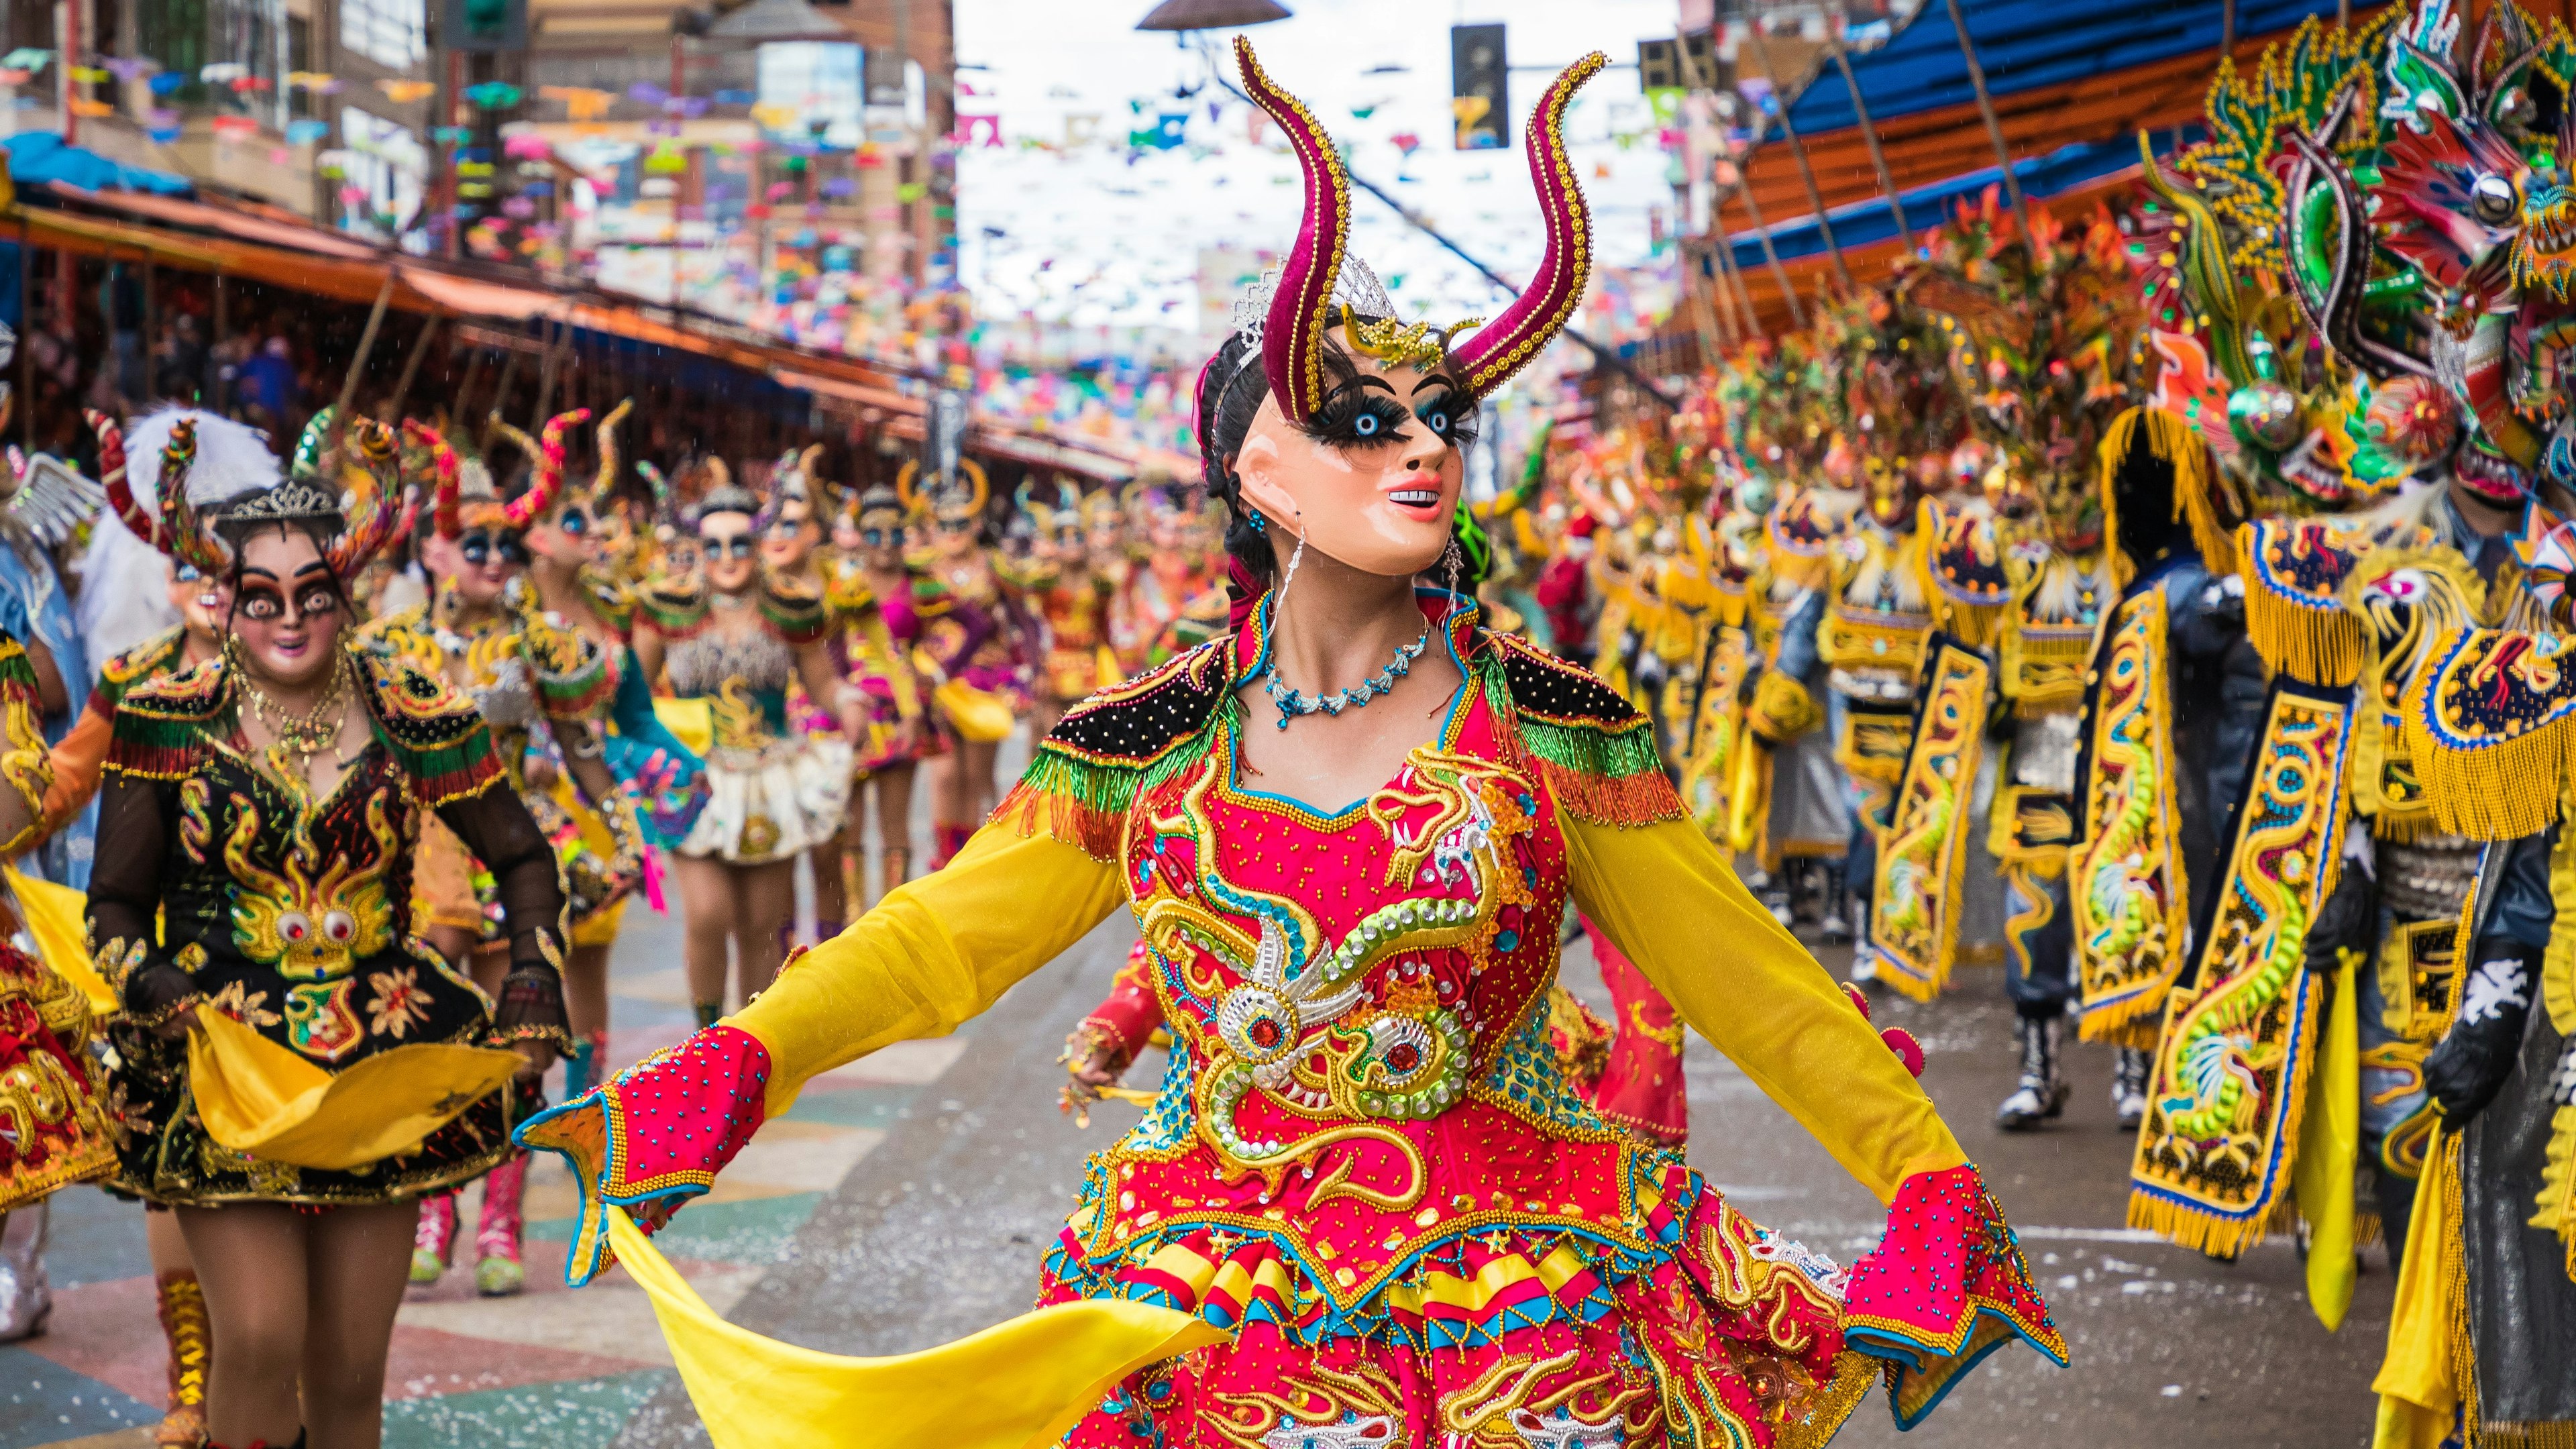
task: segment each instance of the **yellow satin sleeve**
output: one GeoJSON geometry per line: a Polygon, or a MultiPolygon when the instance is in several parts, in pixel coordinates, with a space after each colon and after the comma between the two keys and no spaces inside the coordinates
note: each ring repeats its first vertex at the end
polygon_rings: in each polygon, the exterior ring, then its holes
{"type": "Polygon", "coordinates": [[[1588,824],[1560,815],[1566,835],[1574,896],[1581,909],[1638,965],[1692,1027],[1730,1058],[1884,1204],[1907,1177],[1961,1165],[1967,1158],[1926,1093],[1808,951],[1757,902],[1706,838],[1686,820],[1627,827],[1588,824]]]}
{"type": "Polygon", "coordinates": [[[1012,985],[1059,955],[1128,900],[1119,869],[1044,833],[1023,837],[1015,823],[984,826],[945,868],[896,889],[841,934],[804,954],[729,1022],[759,1038],[771,1057],[772,1073],[765,1095],[768,1116],[788,1111],[807,1079],[893,1042],[946,1034],[992,1005],[1012,985]]]}

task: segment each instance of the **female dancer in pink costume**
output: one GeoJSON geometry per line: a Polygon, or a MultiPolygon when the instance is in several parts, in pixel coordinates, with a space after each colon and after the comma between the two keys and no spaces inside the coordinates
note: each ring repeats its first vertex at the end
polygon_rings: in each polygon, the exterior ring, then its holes
{"type": "MultiPolygon", "coordinates": [[[[1267,590],[1243,626],[1069,712],[995,816],[941,874],[909,886],[801,960],[743,1012],[522,1132],[572,1159],[586,1198],[569,1263],[578,1278],[602,1262],[603,1201],[657,1222],[711,1178],[815,1074],[886,1043],[949,1029],[1126,905],[1138,921],[1176,1048],[1160,1094],[1136,1131],[1096,1155],[1040,1278],[1041,1323],[1093,1322],[1085,1308],[1155,1306],[1194,1329],[1185,1352],[1150,1363],[1087,1333],[1048,1369],[1095,1383],[1029,1414],[1079,1448],[1485,1442],[1675,1446],[1819,1445],[1881,1380],[1910,1425],[1991,1348],[2016,1336],[2065,1354],[1999,1207],[1911,1074],[1818,965],[1761,909],[1686,815],[1658,762],[1650,721],[1587,672],[1480,626],[1452,533],[1474,406],[1555,335],[1583,292],[1588,226],[1558,129],[1570,92],[1606,61],[1579,61],[1532,112],[1528,150],[1548,214],[1549,253],[1530,289],[1481,331],[1400,325],[1375,277],[1346,255],[1347,193],[1336,150],[1303,106],[1273,87],[1237,40],[1246,88],[1288,135],[1307,171],[1306,229],[1200,378],[1199,440],[1207,482],[1230,512],[1229,550],[1267,590]],[[1638,1143],[1570,1090],[1545,1034],[1562,912],[1579,903],[1680,1008],[1890,1208],[1884,1241],[1849,1270],[1753,1223],[1677,1152],[1638,1143]]],[[[969,1355],[965,1344],[930,1353],[906,1403],[917,1420],[937,1368],[969,1355]]],[[[725,1427],[741,1432],[770,1405],[733,1400],[725,1427]]]]}

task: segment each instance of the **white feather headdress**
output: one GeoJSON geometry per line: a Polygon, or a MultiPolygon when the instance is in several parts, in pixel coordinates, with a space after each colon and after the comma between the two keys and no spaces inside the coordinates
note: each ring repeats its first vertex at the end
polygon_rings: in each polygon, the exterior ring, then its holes
{"type": "Polygon", "coordinates": [[[202,508],[283,482],[284,469],[264,433],[243,424],[197,409],[166,406],[131,422],[124,433],[130,483],[137,501],[148,509],[156,507],[161,455],[175,425],[182,417],[195,421],[197,454],[189,475],[189,501],[202,508]]]}

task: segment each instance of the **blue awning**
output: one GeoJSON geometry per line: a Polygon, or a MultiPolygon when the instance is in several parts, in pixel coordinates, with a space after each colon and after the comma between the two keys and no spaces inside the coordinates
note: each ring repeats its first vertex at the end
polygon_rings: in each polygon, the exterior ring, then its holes
{"type": "Polygon", "coordinates": [[[127,189],[176,196],[192,196],[196,188],[186,177],[166,172],[122,165],[87,149],[66,144],[60,134],[47,132],[22,132],[0,139],[7,150],[12,181],[21,186],[58,181],[90,190],[127,189]]]}
{"type": "MultiPolygon", "coordinates": [[[[2215,54],[2221,43],[2225,0],[2139,0],[2125,4],[2071,4],[2066,0],[1962,0],[1962,9],[1992,96],[1999,99],[2021,92],[2111,77],[2122,71],[2201,53],[2215,54]]],[[[1975,95],[1945,0],[1924,0],[1913,19],[1883,47],[1847,57],[1875,123],[1948,106],[1973,104],[1975,95]]],[[[1790,116],[1804,138],[1859,124],[1840,69],[1829,62],[1791,106],[1790,116]]],[[[2332,22],[2337,0],[2236,0],[2236,36],[2241,39],[2292,29],[2311,14],[2332,22]]]]}

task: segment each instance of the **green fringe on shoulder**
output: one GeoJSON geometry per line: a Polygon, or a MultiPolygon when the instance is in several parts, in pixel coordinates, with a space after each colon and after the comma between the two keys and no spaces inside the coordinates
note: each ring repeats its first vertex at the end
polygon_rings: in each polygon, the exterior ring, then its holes
{"type": "Polygon", "coordinates": [[[1561,811],[1582,822],[1627,827],[1683,818],[1683,805],[1658,756],[1650,721],[1640,713],[1619,721],[1561,721],[1524,712],[1512,700],[1500,650],[1489,652],[1477,671],[1489,706],[1561,811]]]}
{"type": "Polygon", "coordinates": [[[219,660],[210,660],[185,671],[153,678],[127,691],[116,708],[108,751],[101,770],[147,779],[179,779],[194,773],[208,752],[204,726],[227,705],[229,689],[219,660]]]}
{"type": "Polygon", "coordinates": [[[18,641],[4,634],[0,634],[0,697],[33,696],[38,688],[38,680],[27,652],[18,641]]]}
{"type": "Polygon", "coordinates": [[[1088,759],[1055,740],[1047,739],[993,814],[994,821],[1010,821],[1024,836],[1043,832],[1080,848],[1096,860],[1111,864],[1119,859],[1128,814],[1137,799],[1171,780],[1204,756],[1220,726],[1239,720],[1241,704],[1230,692],[1216,704],[1205,724],[1191,736],[1179,737],[1158,754],[1141,764],[1088,759]]]}

